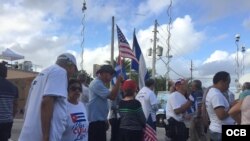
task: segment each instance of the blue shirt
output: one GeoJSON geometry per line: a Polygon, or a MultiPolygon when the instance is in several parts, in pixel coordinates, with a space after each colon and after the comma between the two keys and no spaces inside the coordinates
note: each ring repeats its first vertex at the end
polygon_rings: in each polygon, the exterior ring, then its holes
{"type": "Polygon", "coordinates": [[[16,86],[15,86],[10,82],[4,78],[0,77],[0,123],[12,122],[13,120],[13,103],[18,97],[18,90],[16,86]]]}
{"type": "Polygon", "coordinates": [[[92,81],[91,82],[89,86],[89,98],[88,109],[89,113],[88,116],[89,122],[100,121],[105,121],[107,120],[108,110],[109,112],[108,105],[108,97],[110,93],[109,89],[108,89],[102,81],[97,77],[92,81]]]}
{"type": "Polygon", "coordinates": [[[239,96],[239,100],[243,100],[246,96],[250,95],[250,90],[248,89],[244,90],[239,96]]]}
{"type": "Polygon", "coordinates": [[[194,100],[194,101],[191,106],[188,110],[188,113],[193,113],[197,111],[198,105],[200,105],[202,101],[203,93],[201,90],[196,90],[198,91],[194,91],[190,94],[193,96],[194,100]]]}

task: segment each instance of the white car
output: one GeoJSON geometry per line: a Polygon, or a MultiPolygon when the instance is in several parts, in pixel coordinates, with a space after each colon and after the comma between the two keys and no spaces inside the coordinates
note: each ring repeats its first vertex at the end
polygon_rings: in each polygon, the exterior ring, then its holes
{"type": "Polygon", "coordinates": [[[166,119],[166,115],[165,111],[168,98],[170,94],[170,92],[166,91],[159,91],[157,94],[157,99],[159,104],[159,108],[156,114],[157,123],[157,127],[165,127],[166,123],[163,121],[166,119]]]}

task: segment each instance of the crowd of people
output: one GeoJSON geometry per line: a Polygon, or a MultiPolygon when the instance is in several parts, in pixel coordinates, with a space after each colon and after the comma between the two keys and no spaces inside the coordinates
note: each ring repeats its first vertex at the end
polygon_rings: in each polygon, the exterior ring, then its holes
{"type": "MultiPolygon", "coordinates": [[[[107,141],[106,132],[111,127],[111,141],[141,141],[146,138],[145,131],[147,127],[147,120],[152,122],[152,131],[156,131],[156,114],[159,104],[155,92],[156,83],[154,79],[149,79],[145,81],[145,86],[139,90],[135,80],[128,79],[124,80],[122,76],[118,76],[114,85],[109,88],[107,86],[111,81],[115,72],[114,68],[110,65],[103,65],[97,70],[95,79],[91,81],[89,85],[86,82],[86,75],[79,73],[76,78],[72,76],[78,71],[75,57],[69,53],[65,53],[58,56],[55,64],[40,72],[32,82],[25,109],[24,122],[18,141],[107,141]]],[[[171,87],[171,91],[165,108],[166,120],[166,136],[173,141],[205,141],[209,140],[214,141],[222,141],[222,125],[250,124],[250,82],[244,83],[239,99],[235,99],[234,94],[228,89],[231,81],[230,74],[224,71],[220,71],[215,74],[213,78],[213,85],[204,90],[201,80],[178,79],[171,87]]],[[[7,69],[4,63],[1,63],[0,90],[0,112],[5,114],[0,115],[0,141],[8,141],[11,135],[11,129],[16,111],[18,95],[18,89],[6,79],[7,73],[7,69]]]]}

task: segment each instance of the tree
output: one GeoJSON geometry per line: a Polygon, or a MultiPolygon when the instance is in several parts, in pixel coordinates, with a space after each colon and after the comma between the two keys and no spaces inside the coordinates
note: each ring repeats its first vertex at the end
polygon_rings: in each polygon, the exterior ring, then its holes
{"type": "Polygon", "coordinates": [[[85,70],[81,70],[77,72],[78,73],[74,75],[73,78],[77,78],[77,75],[80,74],[84,74],[85,77],[86,75],[86,83],[89,84],[93,79],[90,74],[88,74],[85,70]]]}

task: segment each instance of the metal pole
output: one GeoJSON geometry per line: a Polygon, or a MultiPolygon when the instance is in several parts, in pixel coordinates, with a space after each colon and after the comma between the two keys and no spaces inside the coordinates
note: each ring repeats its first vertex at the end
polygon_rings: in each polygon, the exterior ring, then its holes
{"type": "Polygon", "coordinates": [[[236,38],[235,43],[237,48],[236,52],[237,50],[236,55],[236,77],[237,77],[235,81],[236,85],[237,92],[239,92],[240,88],[239,87],[239,82],[240,72],[239,68],[240,70],[239,57],[239,53],[238,55],[239,51],[239,45],[240,35],[238,34],[236,34],[235,37],[236,38]]]}
{"type": "Polygon", "coordinates": [[[193,79],[193,63],[191,59],[191,69],[190,67],[191,75],[191,83],[193,79]]]}
{"type": "Polygon", "coordinates": [[[112,28],[111,41],[111,61],[110,61],[112,66],[114,67],[114,16],[112,16],[112,28]]]}
{"type": "Polygon", "coordinates": [[[152,78],[155,79],[156,69],[155,71],[156,57],[156,47],[157,33],[157,20],[155,20],[155,25],[153,33],[154,31],[154,37],[153,48],[153,52],[152,57],[153,55],[152,62],[152,78]]]}
{"type": "MultiPolygon", "coordinates": [[[[111,62],[110,60],[111,66],[115,67],[114,64],[114,16],[112,16],[112,27],[111,40],[111,62]]],[[[110,87],[112,90],[112,85],[110,81],[110,87]]]]}
{"type": "Polygon", "coordinates": [[[170,65],[169,67],[170,59],[170,40],[168,40],[167,53],[167,68],[166,81],[166,91],[169,91],[169,86],[168,88],[169,84],[169,82],[170,76],[169,78],[170,65]]]}

